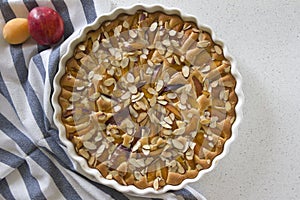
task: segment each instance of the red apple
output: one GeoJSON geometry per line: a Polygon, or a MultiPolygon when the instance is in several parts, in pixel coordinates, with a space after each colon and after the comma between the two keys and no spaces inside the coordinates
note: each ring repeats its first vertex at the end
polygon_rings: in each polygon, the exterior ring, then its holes
{"type": "Polygon", "coordinates": [[[59,42],[63,35],[64,31],[64,23],[60,15],[54,10],[50,8],[46,7],[36,7],[31,10],[28,16],[28,21],[29,31],[33,39],[37,41],[37,43],[41,44],[42,45],[51,45],[56,43],[59,42]]]}

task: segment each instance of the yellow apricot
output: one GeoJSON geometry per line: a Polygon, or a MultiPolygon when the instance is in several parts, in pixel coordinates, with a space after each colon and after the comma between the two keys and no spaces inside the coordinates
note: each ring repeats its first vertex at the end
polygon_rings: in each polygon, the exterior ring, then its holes
{"type": "Polygon", "coordinates": [[[29,30],[28,27],[28,20],[25,18],[15,18],[7,22],[3,28],[3,36],[6,41],[10,44],[20,44],[26,41],[30,36],[29,30]]]}

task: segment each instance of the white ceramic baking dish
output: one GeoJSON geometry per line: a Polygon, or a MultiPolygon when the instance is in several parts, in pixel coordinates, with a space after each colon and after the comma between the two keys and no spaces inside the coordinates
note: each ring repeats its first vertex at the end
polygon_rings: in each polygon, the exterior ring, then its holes
{"type": "Polygon", "coordinates": [[[222,40],[217,37],[212,28],[199,22],[195,16],[186,14],[177,8],[171,8],[161,5],[146,5],[141,4],[128,7],[121,7],[115,9],[109,13],[100,16],[92,23],[83,28],[78,36],[70,42],[66,52],[59,61],[59,68],[54,80],[54,92],[52,98],[52,103],[54,107],[54,114],[53,119],[59,131],[59,137],[62,143],[66,145],[68,154],[75,162],[79,164],[82,170],[80,170],[85,176],[100,183],[113,188],[121,192],[138,195],[155,194],[159,194],[164,193],[170,190],[178,190],[184,187],[186,184],[198,181],[203,175],[213,170],[218,162],[228,153],[230,145],[235,139],[238,133],[238,127],[242,119],[242,107],[244,100],[242,89],[242,78],[237,68],[236,60],[230,55],[227,47],[222,40]],[[73,145],[66,137],[66,132],[61,120],[61,108],[58,102],[58,98],[61,91],[60,80],[65,72],[65,62],[72,56],[73,50],[77,44],[84,40],[87,33],[91,30],[95,30],[105,21],[115,19],[120,14],[124,13],[128,14],[132,14],[141,9],[150,12],[161,11],[167,14],[176,14],[186,21],[191,21],[196,23],[200,29],[204,30],[210,33],[214,42],[222,46],[224,55],[231,63],[231,72],[236,80],[236,84],[235,91],[238,97],[238,102],[235,108],[236,114],[236,119],[232,127],[232,135],[230,139],[225,142],[224,149],[222,153],[213,159],[211,167],[200,171],[197,177],[193,179],[187,179],[178,185],[167,185],[159,190],[154,190],[153,188],[139,189],[133,185],[127,186],[121,185],[114,180],[109,180],[103,177],[98,170],[89,167],[85,159],[76,153],[73,145]]]}

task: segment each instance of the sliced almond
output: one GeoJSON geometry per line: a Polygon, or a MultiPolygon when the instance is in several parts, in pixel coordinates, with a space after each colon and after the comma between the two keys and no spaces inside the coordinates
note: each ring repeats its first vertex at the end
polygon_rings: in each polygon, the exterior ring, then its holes
{"type": "Polygon", "coordinates": [[[138,101],[134,103],[138,105],[137,106],[141,109],[145,111],[147,110],[147,107],[145,103],[141,101],[138,101]]]}
{"type": "Polygon", "coordinates": [[[88,161],[88,163],[90,166],[94,166],[96,160],[95,156],[91,156],[88,161]]]}
{"type": "Polygon", "coordinates": [[[172,135],[173,131],[168,129],[164,129],[163,132],[163,134],[168,136],[172,135]]]}
{"type": "Polygon", "coordinates": [[[184,145],[176,139],[173,139],[172,142],[173,146],[177,149],[182,150],[184,147],[184,145]]]}
{"type": "Polygon", "coordinates": [[[159,180],[157,177],[153,182],[153,188],[156,190],[160,189],[159,188],[159,180]]]}
{"type": "Polygon", "coordinates": [[[147,59],[147,55],[143,54],[139,57],[145,60],[147,59]]]}
{"type": "Polygon", "coordinates": [[[68,110],[73,110],[74,108],[74,104],[70,104],[66,109],[66,110],[70,111],[68,110]]]}
{"type": "Polygon", "coordinates": [[[227,101],[229,96],[229,90],[225,90],[227,91],[224,91],[224,100],[227,101]]]}
{"type": "Polygon", "coordinates": [[[182,110],[186,110],[187,108],[187,106],[183,104],[179,103],[178,106],[179,109],[182,110]]]}
{"type": "Polygon", "coordinates": [[[149,101],[150,106],[153,107],[156,105],[157,99],[154,95],[149,101]]]}
{"type": "Polygon", "coordinates": [[[185,132],[186,128],[184,127],[180,127],[182,128],[175,129],[173,133],[173,134],[177,136],[180,135],[181,135],[185,132]]]}
{"type": "Polygon", "coordinates": [[[187,102],[188,97],[186,93],[182,93],[180,97],[180,103],[182,104],[186,104],[187,102]]]}
{"type": "Polygon", "coordinates": [[[178,169],[178,173],[183,174],[185,173],[185,170],[182,165],[178,162],[177,163],[178,169]]]}
{"type": "Polygon", "coordinates": [[[157,94],[157,91],[150,87],[146,90],[151,94],[153,95],[157,94]]]}
{"type": "Polygon", "coordinates": [[[144,97],[144,93],[143,92],[139,92],[139,93],[132,95],[131,101],[134,102],[136,102],[140,100],[144,97]]]}
{"type": "Polygon", "coordinates": [[[167,129],[171,129],[172,128],[169,124],[164,121],[163,121],[158,122],[162,125],[161,126],[167,129]]]}
{"type": "Polygon", "coordinates": [[[116,105],[115,107],[114,105],[114,110],[115,112],[119,112],[122,108],[120,105],[116,105]]]}
{"type": "Polygon", "coordinates": [[[134,173],[133,173],[136,180],[140,180],[142,178],[142,174],[138,171],[134,171],[134,173]]]}
{"type": "Polygon", "coordinates": [[[173,61],[173,57],[168,57],[167,59],[168,63],[172,63],[173,61]]]}
{"type": "Polygon", "coordinates": [[[158,92],[162,89],[164,85],[164,81],[162,80],[158,80],[157,82],[156,89],[157,93],[158,92]]]}
{"type": "Polygon", "coordinates": [[[177,32],[178,31],[172,30],[170,30],[169,33],[170,36],[175,36],[177,32]]]}
{"type": "Polygon", "coordinates": [[[144,144],[142,148],[146,150],[150,150],[151,149],[150,145],[146,144],[145,146],[144,144]]]}
{"type": "Polygon", "coordinates": [[[86,50],[86,46],[82,44],[80,45],[78,45],[78,47],[81,51],[85,51],[86,50]]]}
{"type": "MultiPolygon", "coordinates": [[[[179,57],[175,55],[173,56],[175,61],[175,62],[177,65],[181,65],[181,62],[179,58],[177,58],[179,57]]],[[[184,65],[184,67],[185,67],[185,66],[184,65]]]]}
{"type": "Polygon", "coordinates": [[[111,76],[113,76],[115,72],[114,68],[111,68],[107,70],[107,73],[111,76]]]}
{"type": "Polygon", "coordinates": [[[129,62],[129,58],[125,57],[124,57],[121,62],[120,64],[122,68],[126,68],[128,66],[129,62]]]}
{"type": "Polygon", "coordinates": [[[115,27],[114,31],[114,35],[115,37],[119,37],[120,35],[120,33],[122,29],[122,25],[118,25],[120,26],[115,27]]]}
{"type": "Polygon", "coordinates": [[[130,104],[129,109],[129,111],[131,115],[135,118],[139,117],[138,116],[138,112],[134,109],[133,108],[130,104]]]}
{"type": "Polygon", "coordinates": [[[187,67],[186,65],[182,67],[182,73],[185,78],[188,78],[189,76],[190,71],[188,65],[187,67]]]}
{"type": "Polygon", "coordinates": [[[162,41],[162,44],[166,46],[167,47],[168,47],[172,44],[171,43],[169,39],[166,39],[162,41]]]}
{"type": "Polygon", "coordinates": [[[185,23],[183,27],[183,31],[184,30],[190,29],[192,25],[189,23],[185,23]]]}
{"type": "Polygon", "coordinates": [[[141,145],[140,141],[136,141],[138,142],[133,146],[132,151],[133,152],[137,151],[141,146],[141,145]]]}
{"type": "Polygon", "coordinates": [[[180,39],[184,36],[184,31],[183,30],[177,33],[177,38],[180,39]]]}
{"type": "Polygon", "coordinates": [[[129,36],[132,38],[136,38],[138,34],[137,33],[135,30],[129,30],[129,36]]]}
{"type": "Polygon", "coordinates": [[[93,42],[92,48],[92,52],[96,52],[99,48],[100,47],[99,42],[98,40],[97,40],[93,42]]]}
{"type": "Polygon", "coordinates": [[[157,29],[158,23],[157,22],[153,22],[150,27],[149,29],[152,33],[153,32],[157,29]]]}
{"type": "Polygon", "coordinates": [[[220,46],[216,45],[214,46],[215,52],[219,55],[223,54],[222,53],[222,50],[220,46]]]}
{"type": "Polygon", "coordinates": [[[163,100],[159,100],[156,102],[162,105],[167,105],[168,103],[168,102],[163,100]]]}
{"type": "Polygon", "coordinates": [[[173,124],[173,120],[168,116],[164,118],[164,121],[171,125],[173,124]]]}
{"type": "Polygon", "coordinates": [[[105,148],[105,144],[101,144],[103,145],[100,145],[96,152],[96,157],[100,157],[104,151],[106,147],[105,148]]]}
{"type": "Polygon", "coordinates": [[[153,62],[151,60],[147,60],[147,64],[151,67],[154,66],[153,62]]]}
{"type": "Polygon", "coordinates": [[[106,86],[110,86],[114,84],[116,83],[114,82],[116,82],[114,78],[109,78],[107,79],[102,83],[106,86]]]}
{"type": "Polygon", "coordinates": [[[205,73],[209,71],[210,69],[210,65],[205,65],[200,71],[203,73],[205,73]]]}
{"type": "Polygon", "coordinates": [[[122,100],[126,100],[130,98],[131,94],[128,90],[127,92],[122,95],[121,98],[122,100]]]}
{"type": "Polygon", "coordinates": [[[152,75],[154,71],[152,68],[148,67],[146,71],[147,76],[148,75],[152,75]]]}
{"type": "Polygon", "coordinates": [[[199,164],[197,164],[196,167],[197,170],[200,170],[204,168],[199,164]]]}
{"type": "Polygon", "coordinates": [[[210,42],[205,40],[203,41],[201,41],[197,43],[197,47],[201,48],[205,48],[209,46],[210,44],[210,42]]]}
{"type": "Polygon", "coordinates": [[[218,86],[219,82],[217,79],[215,82],[214,80],[211,84],[211,88],[212,87],[214,88],[218,86]]]}
{"type": "Polygon", "coordinates": [[[98,92],[97,92],[93,93],[93,94],[89,96],[89,100],[93,101],[97,100],[100,96],[100,93],[98,92]]]}
{"type": "Polygon", "coordinates": [[[123,22],[123,27],[127,29],[131,26],[130,25],[126,20],[123,22]]]}
{"type": "Polygon", "coordinates": [[[172,121],[176,120],[175,119],[175,117],[174,113],[170,113],[169,116],[172,121]]]}
{"type": "Polygon", "coordinates": [[[134,83],[135,78],[134,77],[132,73],[127,73],[126,80],[130,83],[134,83]]]}
{"type": "Polygon", "coordinates": [[[134,85],[132,85],[128,87],[128,89],[131,93],[132,94],[136,94],[137,92],[138,91],[136,86],[134,85]]]}
{"type": "Polygon", "coordinates": [[[158,96],[157,99],[160,100],[164,100],[166,98],[163,96],[158,96]]]}
{"type": "Polygon", "coordinates": [[[103,76],[99,74],[94,74],[93,79],[93,81],[99,81],[103,79],[103,76]]]}
{"type": "Polygon", "coordinates": [[[98,147],[93,143],[88,141],[84,141],[83,144],[83,146],[90,150],[94,150],[98,147]]]}
{"type": "Polygon", "coordinates": [[[172,153],[165,151],[164,150],[161,154],[161,156],[164,156],[162,157],[168,158],[172,157],[172,153]]]}
{"type": "Polygon", "coordinates": [[[172,99],[172,100],[177,98],[177,94],[175,93],[168,93],[167,96],[167,98],[172,99]]]}
{"type": "Polygon", "coordinates": [[[226,102],[225,107],[225,108],[227,112],[230,111],[232,106],[231,106],[230,102],[226,102]]]}

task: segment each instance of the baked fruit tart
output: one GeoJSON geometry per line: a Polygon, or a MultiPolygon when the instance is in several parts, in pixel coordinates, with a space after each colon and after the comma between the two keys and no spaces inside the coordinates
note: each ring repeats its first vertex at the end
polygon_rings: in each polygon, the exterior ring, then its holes
{"type": "Polygon", "coordinates": [[[150,12],[143,10],[139,10],[133,14],[119,14],[114,20],[107,20],[100,24],[97,29],[88,31],[85,38],[77,43],[65,65],[65,72],[60,80],[61,91],[58,97],[58,101],[61,108],[61,121],[64,126],[67,140],[71,141],[77,154],[85,159],[89,167],[98,170],[105,179],[114,180],[124,186],[134,186],[140,189],[151,188],[158,191],[168,185],[180,185],[184,180],[196,178],[200,171],[210,168],[214,158],[222,153],[225,144],[232,134],[232,126],[236,118],[235,108],[238,100],[235,90],[236,80],[231,71],[231,61],[224,56],[223,47],[212,40],[212,35],[207,30],[199,28],[195,22],[184,20],[178,15],[165,13],[160,11],[150,12]]]}

